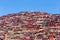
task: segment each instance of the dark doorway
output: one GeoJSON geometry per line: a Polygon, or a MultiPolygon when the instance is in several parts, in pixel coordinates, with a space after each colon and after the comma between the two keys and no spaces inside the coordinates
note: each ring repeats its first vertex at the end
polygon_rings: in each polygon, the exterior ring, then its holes
{"type": "Polygon", "coordinates": [[[0,40],[3,40],[1,37],[0,40]]]}

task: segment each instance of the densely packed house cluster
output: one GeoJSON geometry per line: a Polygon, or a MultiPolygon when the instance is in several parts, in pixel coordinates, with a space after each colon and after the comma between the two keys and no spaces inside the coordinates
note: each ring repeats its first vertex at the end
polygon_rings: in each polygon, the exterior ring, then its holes
{"type": "Polygon", "coordinates": [[[22,12],[14,14],[9,14],[5,16],[0,17],[0,40],[60,40],[60,14],[49,14],[45,12],[22,12]]]}

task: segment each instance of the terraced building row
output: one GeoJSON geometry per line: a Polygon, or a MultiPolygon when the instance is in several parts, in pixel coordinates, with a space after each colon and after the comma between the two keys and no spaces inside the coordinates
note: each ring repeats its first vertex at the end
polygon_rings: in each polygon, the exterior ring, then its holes
{"type": "Polygon", "coordinates": [[[0,39],[5,40],[60,40],[60,14],[51,14],[44,12],[21,12],[14,14],[10,14],[0,17],[0,39]]]}

